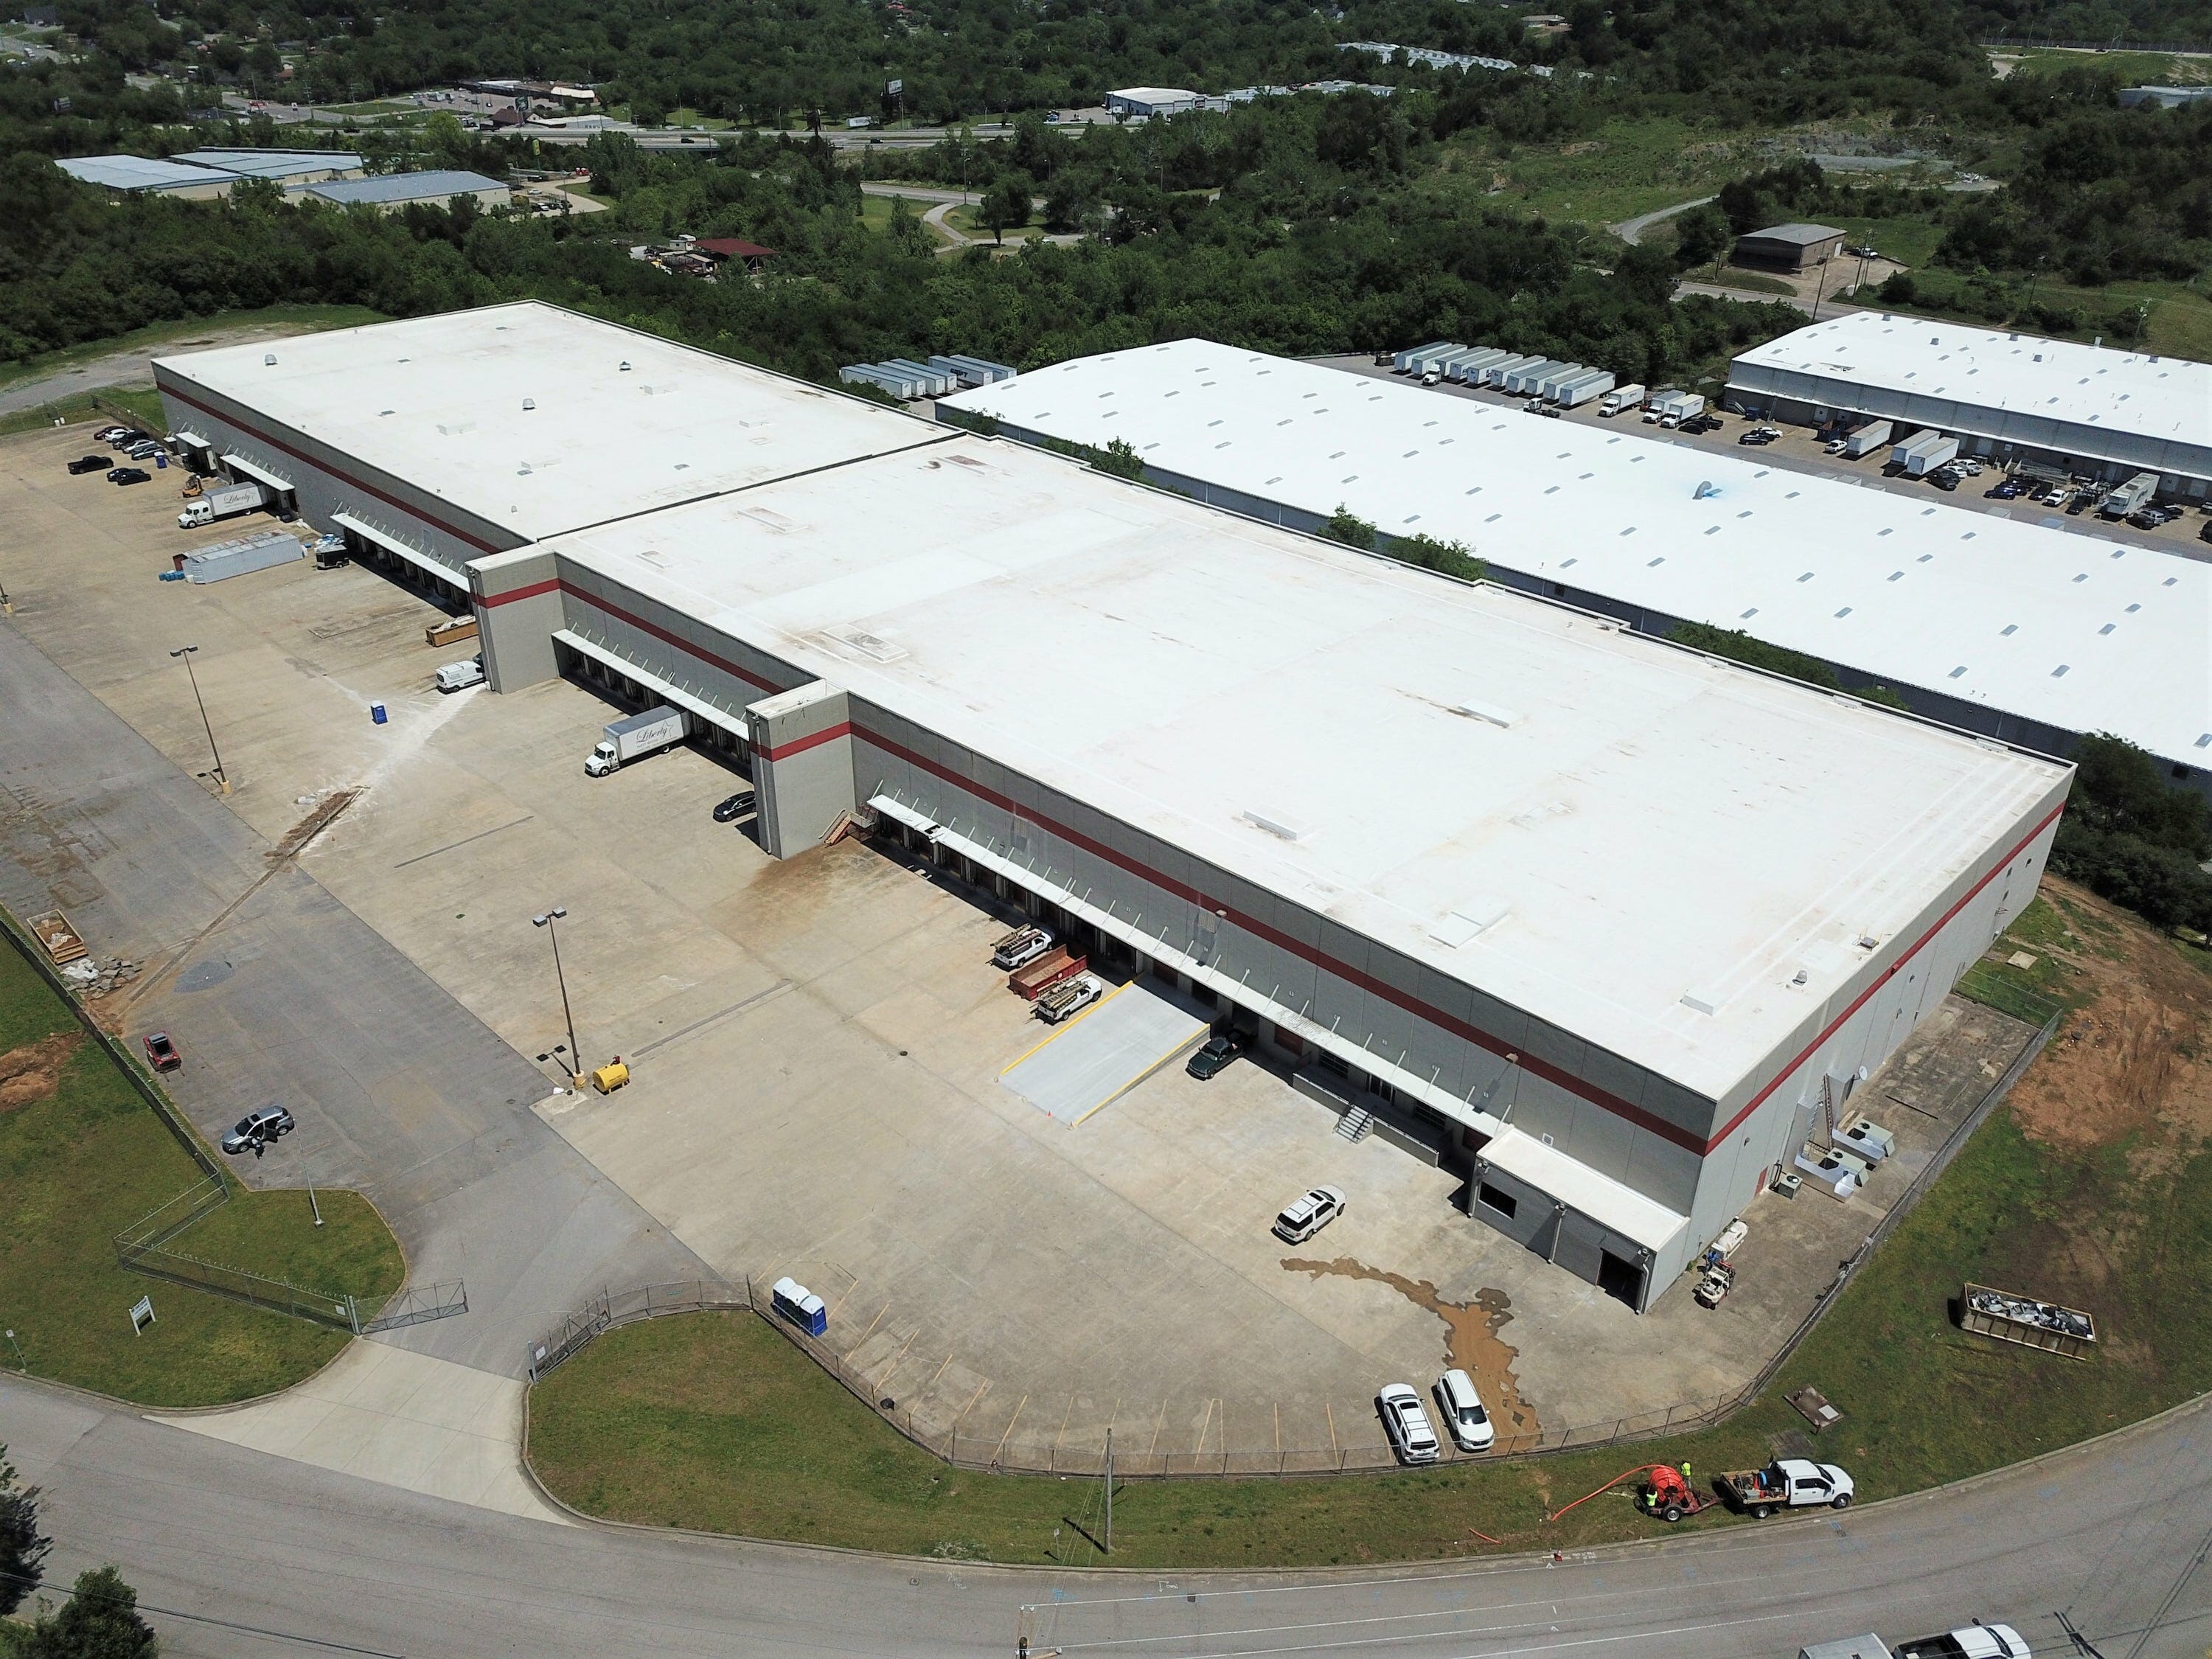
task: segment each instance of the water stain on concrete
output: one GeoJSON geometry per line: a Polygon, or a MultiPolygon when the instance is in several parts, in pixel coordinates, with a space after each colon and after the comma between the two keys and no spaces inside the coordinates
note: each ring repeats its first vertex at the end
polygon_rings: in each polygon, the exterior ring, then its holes
{"type": "Polygon", "coordinates": [[[1434,1284],[1376,1268],[1346,1257],[1328,1261],[1285,1257],[1282,1267],[1317,1279],[1328,1275],[1383,1284],[1443,1321],[1446,1331],[1443,1356],[1446,1365],[1468,1370],[1501,1435],[1535,1434],[1540,1426],[1536,1412],[1521,1395],[1514,1370],[1518,1349],[1505,1343],[1498,1334],[1512,1318],[1510,1297],[1502,1291],[1483,1288],[1469,1304],[1445,1301],[1434,1284]]]}

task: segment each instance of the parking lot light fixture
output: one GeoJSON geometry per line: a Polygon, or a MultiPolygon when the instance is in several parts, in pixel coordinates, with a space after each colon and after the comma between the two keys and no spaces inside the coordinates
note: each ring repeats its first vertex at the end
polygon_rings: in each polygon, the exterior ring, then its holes
{"type": "Polygon", "coordinates": [[[192,658],[200,648],[196,645],[189,645],[169,651],[171,659],[183,659],[185,665],[213,757],[213,772],[222,794],[228,796],[232,791],[212,731],[204,699],[198,688],[192,658]]]}
{"type": "Polygon", "coordinates": [[[557,921],[568,915],[565,906],[554,906],[549,911],[532,917],[532,927],[546,929],[550,939],[568,1041],[568,1070],[573,1086],[580,1089],[584,1080],[570,1004],[565,984],[565,975],[558,947],[557,921]]]}

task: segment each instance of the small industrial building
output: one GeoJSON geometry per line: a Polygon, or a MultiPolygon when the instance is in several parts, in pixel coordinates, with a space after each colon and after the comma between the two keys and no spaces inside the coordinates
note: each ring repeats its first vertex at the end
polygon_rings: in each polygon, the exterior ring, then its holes
{"type": "Polygon", "coordinates": [[[2212,364],[1895,314],[1858,311],[1766,341],[1735,359],[1728,382],[1730,398],[1769,416],[1819,425],[1883,417],[1956,435],[1965,453],[2004,462],[2022,459],[2115,483],[2146,471],[2159,475],[2161,495],[2202,500],[2212,488],[2212,364]]]}
{"type": "Polygon", "coordinates": [[[1665,1289],[1931,1010],[2033,893],[2071,777],[2063,763],[1675,647],[1588,612],[1497,586],[1464,584],[1100,474],[1067,459],[944,425],[540,305],[514,305],[156,362],[171,420],[218,455],[286,478],[303,514],[466,583],[495,691],[568,675],[624,703],[673,703],[755,778],[764,849],[790,858],[857,828],[897,839],[946,873],[1046,919],[1097,961],[1170,985],[1253,1034],[1313,1094],[1386,1115],[1401,1144],[1467,1173],[1468,1213],[1640,1310],[1665,1289]]]}
{"type": "Polygon", "coordinates": [[[313,150],[202,149],[181,153],[170,159],[178,162],[242,176],[270,180],[287,187],[362,178],[365,170],[361,156],[341,152],[313,150]]]}
{"type": "Polygon", "coordinates": [[[1172,115],[1206,108],[1208,100],[1206,95],[1190,89],[1137,87],[1107,93],[1103,105],[1110,115],[1147,118],[1172,115]]]}
{"type": "Polygon", "coordinates": [[[1311,531],[1343,507],[1389,537],[1428,536],[1465,544],[1497,581],[1596,611],[1654,634],[1691,622],[1742,631],[1832,665],[1846,687],[1887,686],[1932,719],[2048,752],[2064,752],[2080,735],[2113,732],[2167,762],[2176,777],[2212,792],[2212,564],[1956,507],[1667,442],[1629,413],[1606,425],[1534,419],[1494,404],[1199,339],[1076,359],[938,402],[942,419],[992,418],[1006,435],[1103,447],[1117,437],[1133,445],[1156,481],[1250,516],[1311,531]]]}
{"type": "Polygon", "coordinates": [[[124,155],[57,159],[56,165],[70,177],[120,195],[158,194],[185,199],[213,199],[227,197],[242,175],[233,171],[173,161],[124,155]]]}
{"type": "Polygon", "coordinates": [[[690,246],[690,251],[712,261],[717,269],[734,263],[744,274],[756,275],[764,272],[771,261],[779,257],[775,250],[738,238],[707,238],[696,240],[690,246]]]}
{"type": "Polygon", "coordinates": [[[308,185],[304,195],[341,205],[365,204],[389,212],[418,202],[443,207],[459,197],[473,198],[479,210],[489,211],[507,206],[512,197],[508,185],[471,171],[433,170],[363,178],[308,185]]]}
{"type": "Polygon", "coordinates": [[[1753,232],[1737,237],[1734,249],[1734,263],[1795,272],[1821,264],[1839,252],[1845,233],[1834,228],[1809,223],[1789,223],[1753,232]]]}

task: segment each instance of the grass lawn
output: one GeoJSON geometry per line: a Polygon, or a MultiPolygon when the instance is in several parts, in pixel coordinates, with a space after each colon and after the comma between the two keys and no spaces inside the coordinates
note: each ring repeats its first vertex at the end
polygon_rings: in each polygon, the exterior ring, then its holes
{"type": "Polygon", "coordinates": [[[385,320],[381,313],[363,307],[331,305],[285,305],[255,310],[226,312],[210,317],[164,321],[125,333],[15,362],[0,364],[0,386],[58,372],[93,360],[143,346],[178,343],[180,349],[215,328],[232,328],[261,324],[289,325],[305,331],[356,326],[385,320]]]}
{"type": "Polygon", "coordinates": [[[0,435],[51,427],[58,418],[70,424],[82,424],[94,428],[115,422],[120,410],[144,430],[162,434],[169,429],[158,392],[149,386],[140,388],[106,387],[94,392],[73,393],[27,410],[0,416],[0,435]]]}
{"type": "MultiPolygon", "coordinates": [[[[1923,266],[1932,258],[1943,234],[1942,227],[1920,218],[1869,218],[1828,216],[1822,222],[1845,232],[1845,242],[1851,246],[1869,245],[1887,258],[1913,269],[1923,266]]],[[[1836,282],[1847,282],[1856,275],[1856,261],[1838,256],[1836,282]]]]}
{"type": "Polygon", "coordinates": [[[669,112],[665,125],[670,128],[690,129],[714,131],[731,131],[734,124],[726,119],[708,117],[699,111],[687,107],[678,107],[669,112]]]}
{"type": "MultiPolygon", "coordinates": [[[[2212,1159],[2197,1122],[2212,1076],[2212,975],[2204,961],[2071,889],[2031,908],[1995,955],[2023,951],[2052,964],[2033,983],[2076,1006],[2069,1025],[1856,1280],[1764,1398],[1718,1429],[1629,1447],[1513,1462],[1340,1479],[1131,1481],[1116,1489],[1116,1566],[1281,1567],[1480,1553],[1474,1528],[1514,1548],[1577,1547],[1660,1533],[1617,1494],[1585,1504],[1556,1525],[1544,1516],[1637,1463],[1690,1461],[1696,1476],[1765,1460],[1778,1434],[1803,1427],[1780,1395],[1812,1382],[1846,1413],[1819,1449],[1854,1472],[1863,1501],[1905,1492],[2003,1465],[2131,1421],[2212,1387],[2212,1159]],[[1960,1334],[1948,1307],[1969,1277],[2088,1309],[2103,1334],[2097,1358],[2073,1361],[1960,1334]],[[2101,1069],[2126,1063],[2094,1033],[2126,1019],[2170,1032],[2171,1082],[2135,1099],[2101,1069]]],[[[632,1326],[604,1336],[532,1391],[529,1454],[540,1477],[569,1504],[612,1518],[962,1559],[1093,1564],[1098,1482],[956,1472],[905,1441],[755,1315],[693,1315],[632,1326]]],[[[1720,1515],[1684,1526],[1741,1524],[1720,1515]]]]}
{"type": "Polygon", "coordinates": [[[2093,52],[2040,48],[2027,48],[2014,55],[1996,47],[1991,53],[2019,56],[2013,75],[2052,75],[2069,69],[2084,69],[2119,78],[2121,85],[2196,85],[2212,81],[2212,60],[2159,52],[2093,52]]]}
{"type": "Polygon", "coordinates": [[[1761,132],[1730,131],[1719,135],[1670,117],[1610,120],[1592,137],[1565,144],[1500,146],[1493,137],[1454,141],[1435,185],[1466,199],[1595,225],[1613,223],[1713,191],[1729,178],[1758,167],[1761,132]]]}
{"type": "MultiPolygon", "coordinates": [[[[963,204],[952,207],[945,216],[945,224],[976,240],[989,243],[994,239],[992,230],[980,220],[977,204],[963,204]]],[[[1032,223],[1018,227],[1008,227],[1002,233],[1005,243],[1010,246],[1041,237],[1046,234],[1042,225],[1032,223]]]]}
{"type": "MultiPolygon", "coordinates": [[[[2168,282],[2117,281],[2100,289],[2081,289],[2046,276],[2034,286],[2036,306],[2073,309],[2081,318],[2078,327],[2057,331],[2036,324],[2032,331],[2087,342],[2102,335],[2108,344],[2126,344],[2116,339],[2111,325],[2115,315],[2144,307],[2145,337],[2134,349],[2212,362],[2212,298],[2197,286],[2168,282]]],[[[1923,268],[1912,273],[1917,295],[1911,304],[1891,306],[1869,288],[1863,302],[1997,327],[2002,319],[1991,319],[1977,302],[1979,292],[1966,276],[1946,270],[1923,268]]],[[[2001,285],[2010,310],[2025,307],[2028,288],[2025,279],[2012,279],[2001,285]]]]}
{"type": "MultiPolygon", "coordinates": [[[[862,198],[860,222],[865,228],[878,233],[887,232],[892,219],[895,198],[866,195],[862,198]]],[[[936,203],[908,198],[908,208],[919,221],[936,203]]],[[[925,224],[925,228],[933,244],[940,247],[951,245],[950,240],[937,227],[925,224]]]]}
{"type": "MultiPolygon", "coordinates": [[[[0,1322],[13,1331],[30,1372],[151,1406],[202,1406],[252,1397],[292,1384],[328,1361],[349,1339],[332,1330],[125,1271],[115,1261],[112,1237],[200,1179],[200,1171],[100,1048],[86,1038],[64,1004],[13,949],[0,942],[0,1322]],[[127,1310],[150,1295],[157,1322],[135,1335],[127,1310]]],[[[171,1243],[172,1250],[307,1286],[350,1291],[372,1306],[399,1287],[404,1270],[397,1243],[368,1202],[350,1192],[319,1194],[325,1226],[314,1229],[304,1192],[240,1193],[210,1218],[171,1243]]],[[[17,1348],[0,1343],[0,1364],[18,1364],[17,1348]]]]}

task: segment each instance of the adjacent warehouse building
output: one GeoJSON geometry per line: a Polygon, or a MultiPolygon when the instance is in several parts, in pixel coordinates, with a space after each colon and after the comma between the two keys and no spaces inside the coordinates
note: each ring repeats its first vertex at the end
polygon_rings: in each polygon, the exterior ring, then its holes
{"type": "Polygon", "coordinates": [[[184,164],[272,181],[287,187],[363,177],[364,166],[361,156],[344,152],[261,149],[203,149],[181,153],[171,159],[184,164]]]}
{"type": "Polygon", "coordinates": [[[1774,417],[1822,425],[1845,417],[1887,418],[1957,435],[1966,453],[2002,460],[2025,459],[2112,482],[2144,471],[2159,474],[2161,493],[2202,500],[2212,488],[2212,364],[1873,312],[1857,312],[1808,326],[1765,343],[1736,358],[1728,382],[1730,398],[1774,417]]]}
{"type": "Polygon", "coordinates": [[[436,170],[361,178],[310,185],[304,194],[341,205],[366,204],[390,213],[415,202],[445,207],[459,198],[472,198],[480,210],[487,211],[507,206],[512,194],[507,185],[483,175],[468,171],[436,170]]]}
{"type": "Polygon", "coordinates": [[[940,401],[939,412],[960,421],[990,416],[1006,434],[1096,446],[1127,440],[1158,480],[1215,504],[1305,530],[1317,527],[1341,506],[1392,536],[1426,535],[1465,543],[1499,581],[1618,617],[1638,629],[1663,635],[1685,620],[1746,632],[1834,665],[1847,686],[1886,685],[1942,722],[2057,753],[2086,732],[2115,732],[2168,762],[2177,775],[2212,792],[2212,566],[1666,442],[1643,428],[1535,420],[1496,405],[1201,341],[1183,341],[1063,363],[940,401]]]}
{"type": "Polygon", "coordinates": [[[1833,228],[1795,222],[1756,231],[1737,237],[1734,247],[1734,259],[1738,263],[1796,272],[1825,263],[1840,250],[1844,233],[1833,228]]]}
{"type": "Polygon", "coordinates": [[[177,161],[119,154],[107,155],[58,159],[55,164],[70,177],[119,195],[160,194],[186,199],[213,199],[227,196],[241,177],[236,172],[177,161]]]}
{"type": "Polygon", "coordinates": [[[1472,1214],[1642,1309],[1790,1158],[1814,1121],[1898,1045],[2033,893],[2070,778],[2061,763],[1675,648],[1589,614],[1495,586],[1468,586],[1109,478],[1057,456],[957,430],[534,305],[354,331],[160,362],[171,414],[216,448],[285,465],[310,518],[369,503],[386,536],[465,572],[498,690],[569,673],[629,699],[675,702],[750,763],[768,851],[791,857],[858,821],[900,837],[953,874],[1020,902],[1107,962],[1176,982],[1331,1090],[1385,1103],[1470,1179],[1472,1214]]]}

